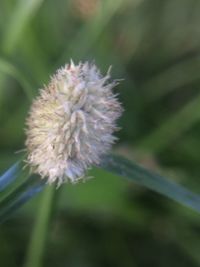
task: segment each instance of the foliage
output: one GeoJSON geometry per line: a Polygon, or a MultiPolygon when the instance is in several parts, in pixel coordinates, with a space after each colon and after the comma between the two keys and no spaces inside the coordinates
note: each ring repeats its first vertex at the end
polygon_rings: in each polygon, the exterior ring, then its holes
{"type": "MultiPolygon", "coordinates": [[[[18,165],[12,165],[22,156],[13,152],[24,148],[24,123],[31,100],[56,69],[72,58],[77,62],[81,60],[94,60],[104,73],[111,64],[113,76],[125,79],[117,89],[125,110],[124,114],[120,122],[119,142],[113,151],[142,165],[145,169],[117,157],[115,167],[105,159],[103,167],[114,171],[125,171],[125,176],[131,176],[138,183],[155,190],[155,183],[149,184],[149,177],[171,177],[172,182],[162,184],[156,191],[182,201],[179,190],[175,183],[182,184],[198,194],[200,190],[198,179],[199,173],[200,143],[199,139],[200,129],[199,81],[200,3],[196,0],[124,0],[113,0],[103,1],[95,0],[39,1],[28,0],[12,1],[2,0],[0,4],[0,33],[1,37],[0,52],[0,121],[1,125],[0,138],[0,169],[2,174],[11,166],[4,176],[0,176],[0,220],[9,214],[44,186],[38,178],[27,178],[29,174],[27,168],[13,177],[18,165]],[[161,176],[153,175],[160,172],[161,176]],[[145,174],[142,180],[141,172],[145,174]]],[[[31,200],[11,218],[2,224],[0,230],[0,241],[2,245],[0,256],[2,266],[35,266],[42,266],[42,259],[45,266],[186,266],[196,267],[200,265],[199,247],[200,221],[199,214],[194,212],[132,182],[95,167],[88,175],[95,177],[85,183],[74,185],[65,185],[55,192],[48,188],[31,200]]],[[[190,205],[199,209],[198,196],[190,205]]]]}

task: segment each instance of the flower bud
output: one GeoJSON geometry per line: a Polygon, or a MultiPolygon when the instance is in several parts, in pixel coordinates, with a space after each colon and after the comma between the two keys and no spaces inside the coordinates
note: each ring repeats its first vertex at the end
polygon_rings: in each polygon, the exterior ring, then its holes
{"type": "Polygon", "coordinates": [[[28,154],[27,160],[33,172],[40,174],[42,178],[47,177],[49,183],[55,182],[59,185],[67,181],[75,182],[83,178],[87,169],[94,165],[99,164],[102,156],[110,150],[111,146],[116,139],[112,134],[117,128],[115,124],[122,112],[121,106],[112,90],[117,83],[116,81],[109,82],[110,75],[109,71],[103,78],[96,66],[87,62],[76,65],[72,62],[58,70],[56,74],[52,77],[48,86],[40,90],[40,95],[33,101],[27,121],[27,128],[26,132],[27,136],[26,143],[28,154]]]}

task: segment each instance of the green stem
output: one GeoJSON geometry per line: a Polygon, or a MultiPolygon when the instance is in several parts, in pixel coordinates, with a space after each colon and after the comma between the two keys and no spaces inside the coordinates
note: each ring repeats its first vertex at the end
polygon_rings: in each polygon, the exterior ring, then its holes
{"type": "Polygon", "coordinates": [[[42,265],[43,257],[47,238],[49,226],[52,210],[54,205],[55,195],[56,191],[54,186],[47,186],[44,191],[41,202],[39,208],[36,220],[32,234],[27,254],[27,258],[24,266],[27,267],[41,267],[42,265]]]}

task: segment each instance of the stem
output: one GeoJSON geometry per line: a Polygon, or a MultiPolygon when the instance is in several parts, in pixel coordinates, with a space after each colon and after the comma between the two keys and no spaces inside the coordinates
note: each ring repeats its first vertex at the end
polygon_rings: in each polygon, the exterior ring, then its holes
{"type": "Polygon", "coordinates": [[[39,208],[36,220],[32,234],[27,254],[27,258],[25,262],[25,267],[41,267],[42,265],[43,258],[48,232],[52,211],[54,204],[55,195],[56,191],[54,186],[47,186],[44,191],[41,202],[39,206],[39,208]]]}

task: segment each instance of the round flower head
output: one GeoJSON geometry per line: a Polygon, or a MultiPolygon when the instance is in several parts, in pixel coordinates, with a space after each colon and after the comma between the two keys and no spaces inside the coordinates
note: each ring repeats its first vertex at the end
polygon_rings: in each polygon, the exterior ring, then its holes
{"type": "Polygon", "coordinates": [[[72,62],[62,68],[52,77],[49,85],[40,91],[40,95],[34,100],[27,121],[27,138],[26,143],[28,154],[27,162],[29,163],[33,172],[40,174],[42,178],[47,177],[49,183],[55,182],[59,185],[66,181],[75,182],[84,177],[85,171],[93,165],[99,164],[102,155],[108,152],[116,138],[112,134],[117,128],[115,124],[116,119],[121,115],[122,110],[121,106],[116,97],[112,92],[112,88],[116,85],[116,81],[109,83],[108,81],[110,77],[109,71],[103,78],[96,66],[88,63],[80,63],[75,66],[72,62]]]}

